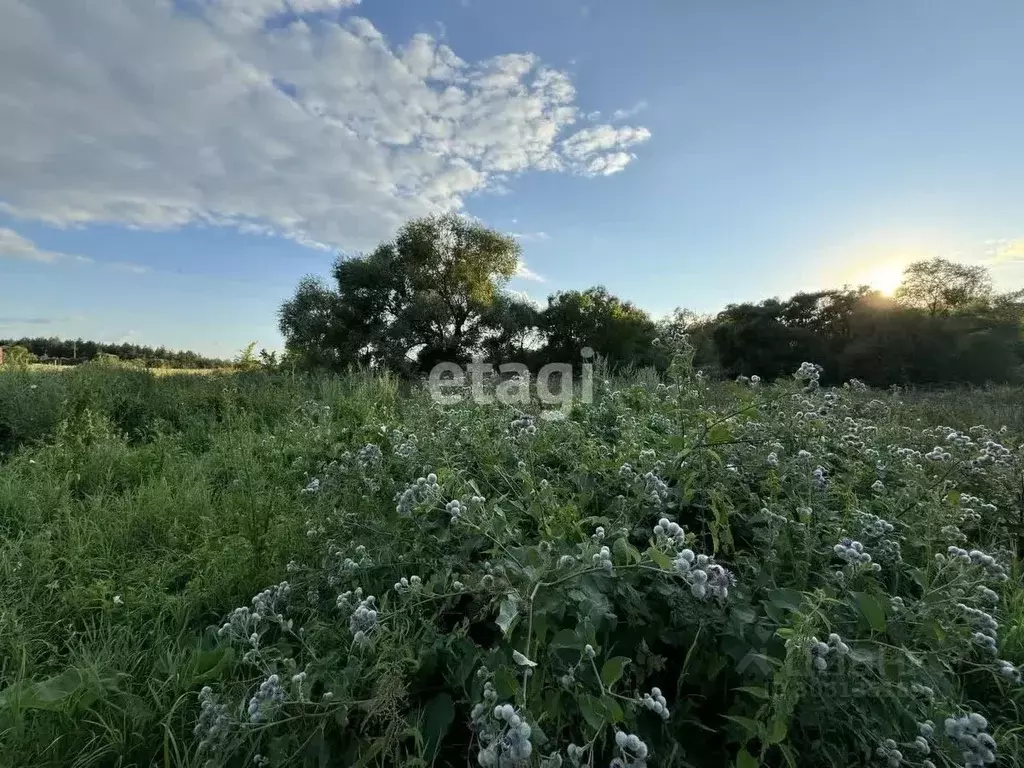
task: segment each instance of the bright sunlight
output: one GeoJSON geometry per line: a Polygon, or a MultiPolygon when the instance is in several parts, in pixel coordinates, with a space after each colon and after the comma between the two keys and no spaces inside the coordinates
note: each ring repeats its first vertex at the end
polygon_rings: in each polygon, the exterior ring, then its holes
{"type": "Polygon", "coordinates": [[[904,266],[899,264],[889,263],[877,266],[866,273],[862,282],[886,295],[891,295],[898,288],[902,281],[904,266]]]}

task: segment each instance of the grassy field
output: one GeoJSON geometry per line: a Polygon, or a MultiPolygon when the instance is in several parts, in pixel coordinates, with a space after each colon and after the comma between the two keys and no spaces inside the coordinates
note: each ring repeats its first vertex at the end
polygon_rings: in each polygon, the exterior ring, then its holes
{"type": "Polygon", "coordinates": [[[0,766],[707,766],[885,766],[1024,765],[1024,592],[1019,555],[1024,528],[1024,392],[1007,388],[954,393],[882,392],[814,387],[814,376],[772,386],[705,382],[680,359],[669,377],[599,382],[595,401],[558,420],[496,404],[436,405],[426,394],[385,376],[301,377],[255,374],[168,376],[87,365],[54,376],[38,371],[0,373],[0,766]]]}

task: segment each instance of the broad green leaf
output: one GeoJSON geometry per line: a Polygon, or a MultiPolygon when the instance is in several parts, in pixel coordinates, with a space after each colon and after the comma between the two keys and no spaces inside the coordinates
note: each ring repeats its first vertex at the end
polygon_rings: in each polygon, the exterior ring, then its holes
{"type": "Polygon", "coordinates": [[[884,608],[878,599],[866,593],[855,593],[855,598],[859,612],[864,618],[871,629],[876,632],[884,632],[886,628],[886,621],[884,608]]]}
{"type": "Polygon", "coordinates": [[[606,689],[610,689],[621,677],[624,671],[626,665],[630,662],[630,658],[618,656],[608,659],[601,668],[601,679],[606,689]]]}
{"type": "Polygon", "coordinates": [[[549,642],[548,646],[553,649],[566,648],[577,649],[581,649],[585,644],[582,639],[575,630],[563,629],[556,633],[549,642]]]}
{"type": "Polygon", "coordinates": [[[611,722],[616,723],[624,721],[624,712],[618,701],[610,696],[604,696],[601,700],[606,715],[611,722]]]}
{"type": "Polygon", "coordinates": [[[501,629],[504,635],[507,636],[519,615],[519,606],[520,600],[517,594],[511,593],[504,598],[501,603],[499,615],[496,622],[501,629]]]}
{"type": "Polygon", "coordinates": [[[785,740],[788,733],[788,724],[784,719],[777,717],[768,728],[766,736],[766,741],[771,745],[780,743],[785,740]]]}
{"type": "Polygon", "coordinates": [[[757,758],[755,758],[745,747],[737,753],[737,757],[735,763],[735,768],[757,768],[760,764],[757,758]]]}
{"type": "Polygon", "coordinates": [[[736,690],[741,691],[753,696],[758,699],[765,700],[769,699],[770,697],[768,690],[764,687],[752,686],[742,686],[735,689],[736,690]]]}
{"type": "Polygon", "coordinates": [[[672,562],[670,558],[659,550],[653,547],[650,547],[646,550],[654,563],[664,570],[672,570],[672,562]]]}
{"type": "Polygon", "coordinates": [[[596,731],[601,729],[605,725],[605,720],[602,714],[603,708],[600,700],[588,694],[583,694],[578,701],[581,714],[589,726],[596,731]]]}
{"type": "Polygon", "coordinates": [[[432,698],[425,708],[422,729],[424,741],[425,755],[428,760],[434,760],[439,750],[440,746],[454,719],[454,705],[451,696],[446,693],[440,693],[432,698]]]}
{"type": "Polygon", "coordinates": [[[758,722],[750,718],[732,715],[722,715],[727,719],[738,724],[744,728],[749,736],[758,736],[761,731],[761,727],[758,722]]]}
{"type": "Polygon", "coordinates": [[[518,682],[513,674],[507,668],[503,667],[495,672],[494,681],[495,687],[500,696],[505,699],[513,698],[517,693],[519,686],[518,682]]]}

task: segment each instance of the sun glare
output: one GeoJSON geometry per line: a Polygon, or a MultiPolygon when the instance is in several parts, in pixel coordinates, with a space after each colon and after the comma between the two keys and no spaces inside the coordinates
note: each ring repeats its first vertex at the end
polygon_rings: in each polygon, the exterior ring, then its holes
{"type": "Polygon", "coordinates": [[[866,273],[863,282],[883,294],[890,295],[898,288],[902,281],[903,273],[903,266],[898,264],[884,264],[877,267],[866,273]]]}

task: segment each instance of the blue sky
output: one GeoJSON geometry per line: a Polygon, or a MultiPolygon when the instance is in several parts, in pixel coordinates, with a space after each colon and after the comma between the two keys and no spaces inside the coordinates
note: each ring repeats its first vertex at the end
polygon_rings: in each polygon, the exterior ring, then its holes
{"type": "Polygon", "coordinates": [[[4,0],[0,47],[0,336],[57,335],[168,345],[227,357],[247,343],[279,347],[275,311],[305,273],[326,274],[337,251],[366,251],[410,217],[454,206],[522,239],[525,270],[510,286],[540,300],[557,290],[600,284],[659,315],[680,305],[708,313],[729,303],[865,280],[887,288],[907,261],[939,255],[989,265],[1000,289],[1024,288],[1024,4],[1017,0],[865,0],[855,3],[838,0],[634,0],[628,4],[594,0],[108,0],[101,2],[4,0]]]}

